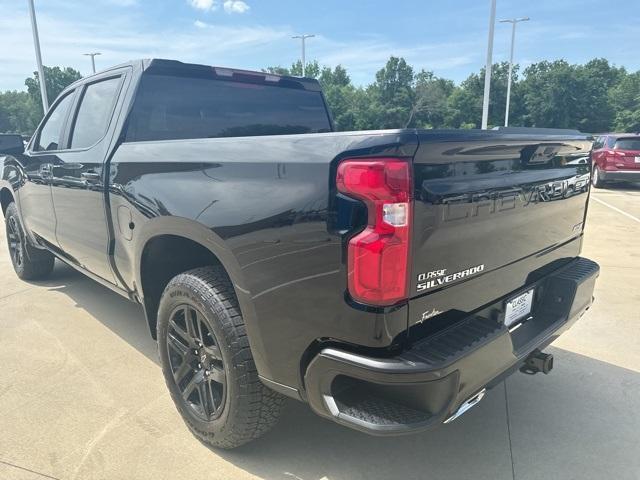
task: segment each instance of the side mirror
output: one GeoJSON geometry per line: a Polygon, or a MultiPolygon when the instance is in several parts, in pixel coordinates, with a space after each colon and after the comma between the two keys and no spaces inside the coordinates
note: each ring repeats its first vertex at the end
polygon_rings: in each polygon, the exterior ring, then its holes
{"type": "Polygon", "coordinates": [[[12,154],[10,155],[20,154],[24,153],[24,143],[21,135],[15,134],[0,134],[0,154],[12,154]]]}

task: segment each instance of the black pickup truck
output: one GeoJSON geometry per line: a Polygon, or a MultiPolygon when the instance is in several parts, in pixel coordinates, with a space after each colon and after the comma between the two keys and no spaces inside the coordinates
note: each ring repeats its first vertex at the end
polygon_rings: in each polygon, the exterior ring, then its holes
{"type": "Polygon", "coordinates": [[[79,80],[61,93],[25,149],[5,137],[0,144],[0,195],[10,253],[16,274],[27,281],[50,275],[56,257],[114,291],[142,305],[151,335],[157,339],[164,377],[178,409],[195,435],[214,446],[232,448],[262,435],[279,419],[286,396],[307,402],[316,413],[348,427],[379,435],[414,432],[451,421],[478,402],[487,390],[517,370],[548,373],[553,358],[541,351],[590,308],[599,265],[580,256],[589,192],[590,165],[571,161],[591,154],[592,138],[574,131],[516,129],[443,131],[403,130],[336,132],[318,83],[313,80],[161,60],[139,60],[79,80]]]}

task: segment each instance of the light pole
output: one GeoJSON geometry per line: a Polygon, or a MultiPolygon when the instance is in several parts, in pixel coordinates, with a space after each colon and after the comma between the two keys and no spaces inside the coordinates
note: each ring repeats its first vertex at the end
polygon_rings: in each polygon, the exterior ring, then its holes
{"type": "Polygon", "coordinates": [[[305,76],[306,64],[306,49],[305,40],[308,38],[312,38],[316,36],[313,34],[301,34],[303,35],[298,35],[291,37],[294,39],[301,39],[302,53],[301,59],[302,63],[302,74],[303,78],[305,76]]]}
{"type": "Polygon", "coordinates": [[[28,0],[28,4],[29,8],[32,27],[33,38],[37,64],[40,88],[42,102],[43,106],[44,114],[46,114],[49,108],[44,70],[42,62],[38,31],[33,0],[28,0]]]}
{"type": "Polygon", "coordinates": [[[482,122],[482,129],[487,129],[488,125],[489,105],[490,91],[492,67],[492,61],[493,47],[495,23],[496,11],[496,0],[490,0],[490,15],[489,30],[487,54],[485,73],[485,79],[483,103],[482,122]]]}
{"type": "Polygon", "coordinates": [[[95,56],[101,55],[101,53],[99,52],[94,52],[92,53],[84,53],[83,55],[92,57],[91,58],[92,68],[94,74],[96,73],[95,62],[95,56]]]}
{"type": "Polygon", "coordinates": [[[512,76],[514,57],[514,51],[516,28],[517,23],[527,21],[531,19],[528,17],[519,18],[509,19],[500,20],[500,23],[512,23],[512,33],[510,53],[510,59],[508,75],[507,96],[506,100],[505,117],[505,127],[508,127],[509,121],[510,103],[510,99],[512,80],[512,76]]]}

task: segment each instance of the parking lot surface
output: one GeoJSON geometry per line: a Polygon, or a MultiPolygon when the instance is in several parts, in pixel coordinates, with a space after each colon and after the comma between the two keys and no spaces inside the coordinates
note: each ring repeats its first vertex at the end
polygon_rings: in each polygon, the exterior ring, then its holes
{"type": "Polygon", "coordinates": [[[7,252],[4,228],[0,234],[0,479],[243,479],[252,478],[294,480],[419,479],[640,479],[640,188],[626,186],[592,192],[583,255],[601,264],[601,274],[596,287],[596,302],[589,312],[548,350],[555,355],[555,367],[549,376],[516,374],[490,392],[481,404],[453,423],[424,434],[392,438],[369,437],[315,416],[305,405],[291,401],[281,423],[265,438],[232,452],[210,450],[191,435],[172,404],[161,375],[154,341],[149,337],[141,309],[59,262],[49,281],[25,284],[14,275],[7,252]]]}

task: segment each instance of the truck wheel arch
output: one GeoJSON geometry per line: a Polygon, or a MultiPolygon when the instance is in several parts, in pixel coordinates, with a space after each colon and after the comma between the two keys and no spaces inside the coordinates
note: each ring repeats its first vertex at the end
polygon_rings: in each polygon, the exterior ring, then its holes
{"type": "Polygon", "coordinates": [[[142,233],[137,236],[135,281],[137,293],[144,308],[149,330],[153,338],[156,339],[156,318],[158,303],[166,285],[175,275],[194,268],[211,265],[220,265],[230,278],[236,292],[242,312],[253,309],[245,288],[240,267],[236,259],[221,239],[205,226],[186,218],[168,217],[161,217],[150,221],[142,233]]]}

